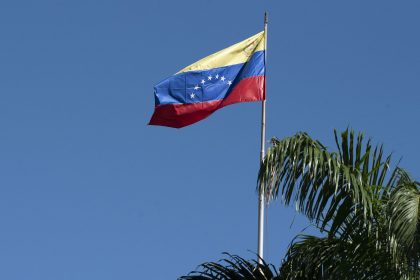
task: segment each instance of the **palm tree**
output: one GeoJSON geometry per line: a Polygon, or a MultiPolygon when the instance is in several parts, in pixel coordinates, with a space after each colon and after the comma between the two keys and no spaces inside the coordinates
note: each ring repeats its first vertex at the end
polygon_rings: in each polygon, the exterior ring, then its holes
{"type": "Polygon", "coordinates": [[[262,264],[255,260],[246,260],[236,255],[231,255],[227,253],[224,253],[227,257],[217,262],[208,262],[200,265],[199,270],[191,272],[189,275],[180,277],[181,280],[211,280],[215,279],[248,280],[275,280],[280,279],[278,273],[273,265],[265,263],[262,259],[262,264]]]}
{"type": "MultiPolygon", "coordinates": [[[[201,270],[193,272],[186,279],[286,279],[290,280],[323,279],[341,279],[345,280],[366,279],[393,279],[420,279],[420,183],[413,180],[406,171],[398,167],[391,168],[391,155],[384,156],[382,145],[373,147],[370,140],[365,142],[363,134],[359,133],[356,138],[352,130],[347,129],[339,135],[334,131],[338,152],[331,152],[318,141],[314,140],[306,133],[299,133],[283,140],[273,139],[258,175],[258,190],[264,191],[267,201],[279,199],[284,204],[296,204],[297,210],[307,216],[311,222],[323,235],[322,237],[303,235],[298,235],[291,244],[279,269],[279,274],[268,275],[272,278],[251,278],[238,277],[244,260],[235,256],[218,263],[207,263],[202,265],[201,270]]],[[[265,263],[260,266],[255,261],[245,261],[253,267],[248,271],[259,271],[272,267],[265,263]]]]}

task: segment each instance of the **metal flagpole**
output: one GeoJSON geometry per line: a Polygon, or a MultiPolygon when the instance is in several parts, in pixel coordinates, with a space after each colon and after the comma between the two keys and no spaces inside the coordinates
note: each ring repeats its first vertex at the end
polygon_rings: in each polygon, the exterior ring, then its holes
{"type": "MultiPolygon", "coordinates": [[[[259,195],[258,216],[258,254],[260,258],[258,262],[262,264],[263,253],[264,249],[264,218],[265,202],[264,193],[262,190],[259,195]]],[[[265,154],[265,137],[266,115],[266,97],[262,102],[261,127],[261,142],[260,163],[263,162],[265,154]]],[[[264,62],[265,72],[267,72],[266,64],[267,52],[267,37],[268,17],[267,12],[265,12],[264,19],[264,42],[265,46],[264,57],[264,62]]],[[[266,73],[264,79],[264,95],[266,95],[266,73]]]]}

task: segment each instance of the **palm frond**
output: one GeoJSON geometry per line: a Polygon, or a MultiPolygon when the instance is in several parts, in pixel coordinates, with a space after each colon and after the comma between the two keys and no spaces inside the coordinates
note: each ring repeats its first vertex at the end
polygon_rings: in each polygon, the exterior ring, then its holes
{"type": "Polygon", "coordinates": [[[299,133],[291,137],[282,140],[272,139],[272,144],[260,168],[258,179],[258,188],[260,192],[264,192],[267,201],[280,197],[287,206],[295,201],[297,210],[302,212],[323,229],[329,225],[334,233],[340,227],[351,212],[361,211],[365,222],[369,221],[368,217],[372,217],[375,199],[382,195],[382,185],[389,170],[390,156],[384,157],[382,146],[374,147],[372,153],[372,146],[369,141],[364,145],[363,141],[364,137],[360,132],[356,138],[352,130],[348,129],[341,134],[341,142],[336,131],[335,135],[338,152],[330,152],[318,141],[312,139],[307,133],[299,133]]]}
{"type": "Polygon", "coordinates": [[[399,168],[398,172],[399,178],[394,189],[391,194],[388,202],[388,206],[390,219],[389,218],[390,243],[394,257],[398,252],[398,247],[404,247],[403,251],[409,254],[413,262],[419,265],[420,259],[420,184],[411,179],[407,172],[399,168]]]}
{"type": "Polygon", "coordinates": [[[386,254],[376,248],[374,240],[365,239],[352,242],[346,242],[342,240],[334,238],[323,238],[306,235],[301,235],[298,240],[291,245],[281,266],[280,271],[280,279],[285,280],[307,280],[311,279],[334,280],[338,279],[345,280],[357,280],[361,279],[366,280],[393,280],[402,278],[402,274],[391,265],[391,261],[386,254]]]}
{"type": "Polygon", "coordinates": [[[262,265],[256,260],[246,260],[236,255],[232,255],[227,253],[223,253],[228,257],[216,262],[207,262],[200,265],[198,270],[194,271],[187,275],[179,278],[179,280],[215,280],[213,279],[222,280],[275,280],[278,275],[273,265],[265,263],[262,259],[262,265]]]}

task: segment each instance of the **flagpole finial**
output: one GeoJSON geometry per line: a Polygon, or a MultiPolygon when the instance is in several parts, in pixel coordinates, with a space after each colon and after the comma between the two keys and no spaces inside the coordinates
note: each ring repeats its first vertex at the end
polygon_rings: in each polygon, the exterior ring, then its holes
{"type": "Polygon", "coordinates": [[[269,12],[265,11],[264,18],[264,24],[267,24],[268,22],[268,13],[269,12]]]}

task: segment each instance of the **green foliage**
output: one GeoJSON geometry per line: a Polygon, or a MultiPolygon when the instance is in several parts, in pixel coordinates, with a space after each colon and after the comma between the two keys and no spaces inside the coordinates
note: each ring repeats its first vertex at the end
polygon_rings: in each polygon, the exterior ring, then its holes
{"type": "Polygon", "coordinates": [[[209,280],[213,279],[236,280],[274,280],[278,279],[278,274],[273,266],[264,262],[260,264],[255,260],[246,260],[236,255],[231,255],[227,253],[223,253],[228,256],[218,262],[210,262],[200,265],[199,270],[191,272],[189,275],[180,277],[179,280],[209,280]]]}
{"type": "Polygon", "coordinates": [[[364,222],[368,223],[373,216],[375,199],[384,191],[381,187],[389,170],[390,155],[383,160],[383,147],[374,147],[373,154],[370,141],[363,147],[363,135],[359,134],[356,140],[353,131],[346,130],[341,135],[341,144],[335,131],[335,138],[339,152],[330,152],[318,141],[312,139],[305,133],[299,133],[283,140],[273,139],[272,146],[268,151],[264,162],[261,166],[258,178],[259,190],[264,192],[267,200],[277,199],[280,195],[283,202],[288,205],[292,202],[296,203],[297,210],[304,213],[310,220],[315,221],[322,231],[329,227],[331,232],[335,233],[351,213],[362,213],[364,222]]]}
{"type": "Polygon", "coordinates": [[[352,130],[347,129],[339,135],[334,132],[338,152],[330,152],[318,141],[312,139],[304,132],[282,140],[274,139],[259,172],[258,181],[259,191],[263,193],[268,201],[280,198],[287,205],[296,203],[297,209],[314,222],[321,232],[326,231],[328,235],[324,238],[301,236],[290,247],[281,268],[280,279],[420,279],[420,254],[419,250],[420,234],[420,184],[412,180],[404,170],[398,167],[390,169],[391,155],[384,156],[382,145],[373,147],[369,139],[365,144],[363,135],[359,133],[356,138],[352,130]]]}
{"type": "Polygon", "coordinates": [[[375,247],[375,243],[369,240],[363,240],[363,243],[335,238],[322,238],[311,236],[300,236],[299,240],[291,245],[285,260],[281,267],[280,275],[280,279],[370,279],[374,280],[379,279],[387,279],[392,280],[399,279],[398,272],[393,269],[392,265],[383,253],[375,247]]]}
{"type": "Polygon", "coordinates": [[[273,139],[258,175],[258,190],[263,193],[268,202],[278,199],[286,205],[295,204],[296,210],[306,215],[325,236],[319,237],[304,235],[297,236],[290,246],[280,267],[278,276],[271,267],[265,264],[257,269],[258,261],[246,261],[237,256],[231,256],[220,263],[206,263],[201,266],[202,272],[197,271],[180,279],[270,279],[287,280],[332,279],[351,280],[411,280],[420,280],[420,183],[413,180],[406,171],[398,167],[390,168],[391,155],[384,156],[383,146],[372,146],[370,139],[366,141],[360,132],[356,137],[353,131],[348,129],[340,134],[334,131],[337,152],[331,152],[322,144],[305,133],[299,133],[283,140],[273,139]]]}

